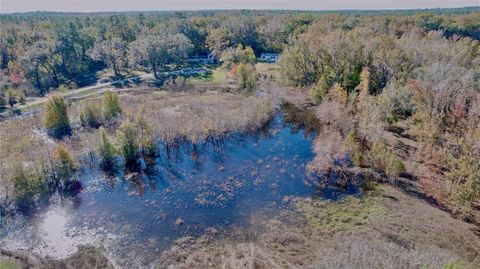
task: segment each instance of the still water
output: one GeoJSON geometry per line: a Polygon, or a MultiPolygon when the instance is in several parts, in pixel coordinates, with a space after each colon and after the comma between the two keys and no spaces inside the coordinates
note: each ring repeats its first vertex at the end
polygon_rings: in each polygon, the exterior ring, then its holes
{"type": "Polygon", "coordinates": [[[327,195],[333,197],[331,190],[320,190],[312,183],[316,180],[307,174],[306,165],[313,159],[312,144],[314,131],[300,122],[292,123],[288,114],[277,114],[265,128],[254,133],[242,134],[232,134],[223,140],[195,146],[185,142],[170,150],[162,149],[162,154],[141,172],[111,178],[84,170],[81,177],[82,191],[73,198],[54,197],[48,206],[27,219],[25,223],[2,239],[3,245],[11,249],[26,248],[39,254],[62,258],[72,254],[81,243],[101,246],[117,266],[124,267],[152,266],[164,250],[168,249],[176,240],[185,236],[198,236],[212,229],[221,232],[233,226],[240,227],[248,225],[251,216],[258,213],[272,215],[288,205],[287,198],[292,196],[307,197],[327,195]]]}

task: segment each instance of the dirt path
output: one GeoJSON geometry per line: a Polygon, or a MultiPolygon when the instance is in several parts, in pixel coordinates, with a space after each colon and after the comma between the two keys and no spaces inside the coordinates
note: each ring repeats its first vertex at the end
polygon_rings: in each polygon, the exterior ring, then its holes
{"type": "MultiPolygon", "coordinates": [[[[146,74],[138,76],[114,81],[105,83],[102,83],[86,87],[80,88],[74,90],[70,90],[64,93],[59,93],[65,98],[81,95],[87,94],[91,94],[97,92],[101,92],[108,88],[117,83],[132,82],[137,79],[142,80],[146,79],[153,78],[153,74],[146,74]]],[[[25,103],[27,104],[18,106],[18,108],[22,110],[27,109],[34,107],[38,107],[40,105],[44,104],[48,99],[50,95],[46,95],[45,97],[38,98],[31,102],[25,103]]],[[[56,92],[52,94],[59,94],[56,92]]]]}

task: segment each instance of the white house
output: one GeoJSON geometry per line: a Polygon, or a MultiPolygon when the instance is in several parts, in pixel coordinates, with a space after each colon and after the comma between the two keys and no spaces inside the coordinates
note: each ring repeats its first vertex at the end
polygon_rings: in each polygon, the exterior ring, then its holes
{"type": "Polygon", "coordinates": [[[262,53],[260,59],[260,60],[268,62],[276,62],[279,58],[279,53],[262,53]]]}
{"type": "Polygon", "coordinates": [[[212,64],[216,62],[216,60],[212,53],[207,54],[209,55],[196,55],[186,60],[187,62],[192,63],[193,63],[212,64]]]}

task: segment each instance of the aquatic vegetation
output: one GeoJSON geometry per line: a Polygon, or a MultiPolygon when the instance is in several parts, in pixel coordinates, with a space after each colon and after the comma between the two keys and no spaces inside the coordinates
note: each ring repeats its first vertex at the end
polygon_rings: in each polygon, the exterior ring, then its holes
{"type": "Polygon", "coordinates": [[[52,166],[53,172],[53,176],[55,181],[67,182],[72,180],[72,177],[75,173],[78,168],[71,154],[67,148],[62,144],[58,144],[53,153],[52,159],[53,167],[52,166]]]}
{"type": "Polygon", "coordinates": [[[345,232],[362,229],[369,225],[372,222],[385,215],[388,210],[380,204],[374,196],[370,196],[358,198],[353,196],[349,196],[337,202],[321,200],[302,200],[298,202],[296,206],[300,209],[300,211],[305,217],[309,224],[318,231],[327,231],[332,233],[341,232],[345,232]]]}
{"type": "Polygon", "coordinates": [[[37,200],[43,195],[47,192],[48,188],[47,184],[48,176],[45,170],[45,167],[40,167],[25,165],[21,163],[18,163],[14,166],[11,177],[11,182],[13,183],[14,193],[15,200],[18,205],[25,206],[34,205],[37,200]]]}
{"type": "Polygon", "coordinates": [[[111,141],[106,131],[102,126],[100,129],[99,155],[100,155],[102,169],[106,170],[107,171],[111,171],[115,168],[116,164],[117,151],[114,145],[111,141]]]}
{"type": "Polygon", "coordinates": [[[116,136],[120,152],[125,160],[126,166],[135,166],[137,163],[139,151],[139,144],[138,129],[136,125],[129,119],[122,123],[116,132],[116,136]]]}

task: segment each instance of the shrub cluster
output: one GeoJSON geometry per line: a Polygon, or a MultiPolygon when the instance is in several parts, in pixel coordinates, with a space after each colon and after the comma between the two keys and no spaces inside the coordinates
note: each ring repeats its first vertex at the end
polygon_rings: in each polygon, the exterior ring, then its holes
{"type": "Polygon", "coordinates": [[[130,168],[135,168],[138,163],[139,156],[148,157],[155,157],[158,153],[158,147],[150,127],[144,119],[140,115],[135,119],[129,118],[120,125],[116,132],[116,142],[112,142],[104,128],[100,128],[100,139],[99,152],[103,170],[110,172],[116,168],[116,159],[119,154],[123,158],[126,166],[130,168]]]}
{"type": "Polygon", "coordinates": [[[70,191],[68,188],[72,186],[72,182],[76,182],[75,174],[77,170],[77,165],[69,150],[62,144],[58,144],[50,157],[51,162],[45,162],[41,161],[32,163],[25,163],[21,161],[14,162],[13,166],[10,170],[10,177],[13,184],[14,194],[14,199],[18,205],[30,205],[34,204],[47,193],[57,191],[70,191]]]}
{"type": "Polygon", "coordinates": [[[71,133],[70,118],[69,120],[67,105],[64,100],[61,96],[56,95],[51,97],[50,97],[45,106],[45,126],[50,134],[55,137],[60,138],[66,135],[70,135],[71,133]]]}

